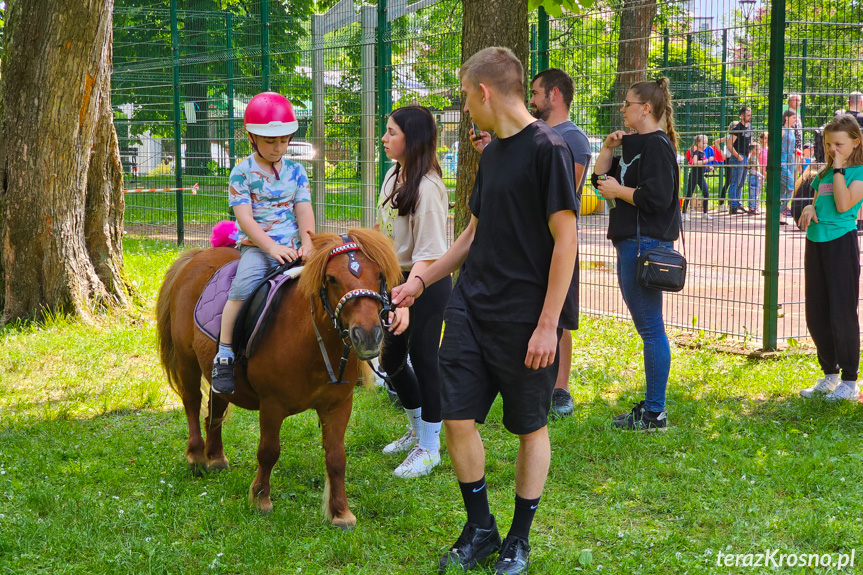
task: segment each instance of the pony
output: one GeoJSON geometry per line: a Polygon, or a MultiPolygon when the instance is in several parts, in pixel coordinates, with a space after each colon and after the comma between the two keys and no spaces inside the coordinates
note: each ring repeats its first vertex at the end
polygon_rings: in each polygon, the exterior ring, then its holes
{"type": "Polygon", "coordinates": [[[249,491],[250,503],[264,514],[272,510],[270,474],[280,455],[280,429],[284,418],[313,408],[318,414],[325,454],[326,474],[322,507],[327,521],[346,530],[353,527],[357,520],[348,506],[345,490],[345,465],[344,435],[352,407],[353,391],[359,375],[359,360],[369,360],[380,354],[388,305],[387,286],[396,286],[403,277],[390,239],[373,229],[350,229],[347,235],[313,234],[313,250],[298,281],[286,287],[249,360],[235,364],[236,392],[228,396],[213,394],[204,420],[207,431],[205,442],[201,432],[202,374],[209,384],[216,344],[196,327],[193,316],[196,302],[210,278],[222,265],[239,258],[239,250],[224,247],[190,250],[180,255],[167,272],[157,300],[157,322],[161,360],[171,387],[181,398],[186,412],[189,434],[185,458],[193,472],[226,469],[229,463],[223,449],[221,427],[230,404],[260,412],[260,437],[257,453],[258,469],[249,491]],[[340,366],[338,384],[330,365],[340,366]]]}

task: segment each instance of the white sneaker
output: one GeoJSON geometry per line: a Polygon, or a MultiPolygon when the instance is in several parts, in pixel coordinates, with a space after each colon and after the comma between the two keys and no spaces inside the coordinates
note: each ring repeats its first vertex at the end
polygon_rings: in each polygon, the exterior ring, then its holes
{"type": "Polygon", "coordinates": [[[684,213],[682,217],[683,221],[690,221],[690,216],[688,213],[684,213]]]}
{"type": "Polygon", "coordinates": [[[381,451],[386,455],[406,452],[410,451],[416,446],[418,439],[409,426],[407,431],[403,436],[389,444],[381,451]]]}
{"type": "Polygon", "coordinates": [[[705,212],[704,216],[706,220],[711,220],[714,218],[705,212]]]}
{"type": "Polygon", "coordinates": [[[851,382],[847,381],[842,381],[832,392],[826,395],[824,399],[828,401],[836,401],[843,400],[858,401],[860,392],[856,381],[851,382]]]}
{"type": "Polygon", "coordinates": [[[817,394],[829,394],[834,391],[839,384],[839,380],[825,377],[817,380],[813,386],[800,390],[800,395],[805,398],[810,398],[817,394]]]}
{"type": "Polygon", "coordinates": [[[412,450],[404,461],[394,470],[393,475],[400,478],[414,478],[429,474],[440,462],[440,457],[439,450],[431,451],[417,447],[412,450]]]}

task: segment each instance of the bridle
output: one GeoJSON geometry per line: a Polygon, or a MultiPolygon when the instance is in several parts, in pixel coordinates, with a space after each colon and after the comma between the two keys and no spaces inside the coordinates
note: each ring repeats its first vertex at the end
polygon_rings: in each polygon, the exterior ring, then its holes
{"type": "MultiPolygon", "coordinates": [[[[327,294],[326,278],[323,279],[319,292],[319,297],[323,308],[329,317],[344,344],[344,348],[341,360],[338,378],[336,378],[331,365],[314,317],[314,303],[313,296],[309,296],[313,325],[317,339],[330,379],[329,384],[341,384],[344,373],[352,344],[350,340],[349,330],[342,325],[341,314],[345,305],[351,300],[365,297],[374,299],[381,304],[381,310],[379,316],[382,326],[386,329],[390,326],[389,314],[392,310],[388,287],[383,274],[381,274],[379,291],[364,289],[351,290],[342,296],[333,310],[327,294]]],[[[361,250],[360,246],[345,234],[340,234],[343,243],[333,248],[328,255],[328,261],[334,257],[343,254],[348,254],[348,268],[352,275],[359,277],[362,271],[360,263],[354,253],[361,250]]]]}

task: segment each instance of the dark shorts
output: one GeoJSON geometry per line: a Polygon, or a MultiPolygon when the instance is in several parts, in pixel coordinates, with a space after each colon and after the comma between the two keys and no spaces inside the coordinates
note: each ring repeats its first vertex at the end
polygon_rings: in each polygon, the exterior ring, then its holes
{"type": "MultiPolygon", "coordinates": [[[[444,314],[445,330],[439,353],[441,380],[441,404],[442,418],[446,420],[461,420],[472,419],[483,424],[498,393],[503,398],[503,425],[513,434],[522,435],[531,433],[547,425],[549,408],[558,370],[557,355],[553,364],[543,369],[531,370],[524,365],[529,341],[536,328],[533,324],[495,321],[481,322],[464,310],[448,308],[444,314]]],[[[557,335],[559,341],[561,333],[559,328],[557,335]]]]}

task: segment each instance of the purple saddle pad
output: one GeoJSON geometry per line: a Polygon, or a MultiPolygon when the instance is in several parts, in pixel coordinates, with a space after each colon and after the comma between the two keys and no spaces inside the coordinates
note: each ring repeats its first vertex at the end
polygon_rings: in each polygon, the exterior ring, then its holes
{"type": "Polygon", "coordinates": [[[218,342],[223,309],[227,301],[230,288],[238,267],[239,258],[225,265],[218,270],[206,285],[195,307],[194,317],[196,326],[212,340],[218,342]]]}

